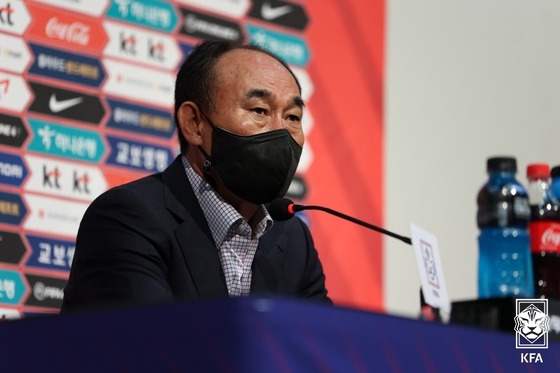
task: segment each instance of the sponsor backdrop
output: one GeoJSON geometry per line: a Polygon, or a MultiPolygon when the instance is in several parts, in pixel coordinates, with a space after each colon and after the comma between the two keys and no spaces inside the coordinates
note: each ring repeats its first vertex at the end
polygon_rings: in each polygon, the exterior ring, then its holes
{"type": "MultiPolygon", "coordinates": [[[[308,106],[304,121],[307,141],[298,173],[288,194],[299,203],[327,205],[376,224],[382,224],[382,100],[384,4],[381,0],[358,5],[359,1],[199,0],[162,1],[158,0],[42,0],[30,1],[0,0],[0,318],[10,319],[58,311],[74,252],[74,241],[81,217],[90,202],[107,188],[165,169],[178,152],[172,113],[175,72],[199,40],[210,39],[251,42],[263,46],[286,60],[300,79],[308,106]]],[[[381,236],[328,215],[313,212],[303,215],[312,229],[325,270],[332,298],[340,304],[368,309],[383,309],[381,236]]]]}

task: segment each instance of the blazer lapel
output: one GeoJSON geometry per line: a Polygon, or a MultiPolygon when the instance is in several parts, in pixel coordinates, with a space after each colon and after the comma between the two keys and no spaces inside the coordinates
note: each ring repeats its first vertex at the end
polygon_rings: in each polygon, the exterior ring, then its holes
{"type": "Polygon", "coordinates": [[[165,203],[168,209],[182,222],[175,230],[175,235],[182,252],[194,284],[200,297],[223,296],[228,294],[226,285],[217,250],[204,214],[192,189],[183,167],[180,155],[175,160],[162,174],[165,203]]]}
{"type": "Polygon", "coordinates": [[[193,222],[187,220],[175,230],[176,237],[182,250],[188,268],[195,286],[200,297],[204,297],[227,296],[228,292],[220,262],[217,249],[212,239],[204,234],[193,222]]]}
{"type": "Polygon", "coordinates": [[[251,293],[255,294],[262,293],[277,293],[281,291],[279,281],[284,272],[284,259],[283,254],[285,250],[287,243],[286,237],[283,233],[283,229],[279,229],[278,225],[283,223],[275,222],[275,226],[261,237],[252,266],[252,272],[251,293]]]}

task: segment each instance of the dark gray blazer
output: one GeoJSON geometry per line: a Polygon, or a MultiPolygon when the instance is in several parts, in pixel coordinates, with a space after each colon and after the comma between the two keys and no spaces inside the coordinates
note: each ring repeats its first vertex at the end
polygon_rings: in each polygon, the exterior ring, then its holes
{"type": "MultiPolygon", "coordinates": [[[[88,208],[82,220],[77,237],[75,253],[68,283],[66,287],[61,312],[103,307],[193,300],[228,296],[227,289],[216,246],[201,208],[187,178],[179,155],[164,172],[152,175],[109,190],[97,198],[88,208]]],[[[331,302],[327,295],[323,271],[309,231],[305,224],[296,217],[285,222],[275,222],[272,228],[261,237],[252,267],[251,294],[275,294],[331,302]]]]}

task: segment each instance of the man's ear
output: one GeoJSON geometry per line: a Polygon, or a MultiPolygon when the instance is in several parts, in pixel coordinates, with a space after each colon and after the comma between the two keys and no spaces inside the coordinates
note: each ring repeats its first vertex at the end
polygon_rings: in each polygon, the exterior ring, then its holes
{"type": "Polygon", "coordinates": [[[203,122],[199,108],[193,101],[184,101],[181,105],[177,112],[177,116],[179,128],[183,136],[190,145],[197,146],[202,145],[202,140],[203,122]]]}

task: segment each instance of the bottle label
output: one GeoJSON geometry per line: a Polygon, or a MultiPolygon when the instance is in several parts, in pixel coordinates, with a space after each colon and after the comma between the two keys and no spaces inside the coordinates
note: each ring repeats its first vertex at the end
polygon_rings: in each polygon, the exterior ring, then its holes
{"type": "Polygon", "coordinates": [[[531,250],[533,253],[548,252],[560,253],[560,223],[552,221],[534,221],[530,223],[530,230],[531,250]]]}
{"type": "Polygon", "coordinates": [[[480,228],[496,226],[501,227],[527,227],[531,214],[528,198],[526,195],[514,196],[505,196],[500,193],[490,193],[483,190],[478,197],[478,204],[477,223],[480,228]]]}
{"type": "Polygon", "coordinates": [[[531,213],[528,197],[524,196],[517,196],[515,197],[514,198],[514,215],[515,215],[517,219],[530,219],[531,213]]]}

